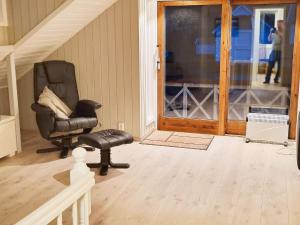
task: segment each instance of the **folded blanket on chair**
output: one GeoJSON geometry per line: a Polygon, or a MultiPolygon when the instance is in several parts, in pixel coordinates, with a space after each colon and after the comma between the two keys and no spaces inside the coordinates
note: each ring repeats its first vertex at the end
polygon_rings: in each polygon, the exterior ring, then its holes
{"type": "Polygon", "coordinates": [[[40,94],[39,98],[38,103],[44,106],[48,107],[52,110],[53,110],[57,118],[64,119],[69,119],[70,114],[71,116],[72,110],[57,96],[56,96],[46,85],[42,93],[40,94]]]}

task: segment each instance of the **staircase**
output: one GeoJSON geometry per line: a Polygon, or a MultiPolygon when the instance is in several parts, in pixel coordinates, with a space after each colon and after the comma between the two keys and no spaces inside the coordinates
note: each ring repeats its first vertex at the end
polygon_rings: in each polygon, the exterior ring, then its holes
{"type": "Polygon", "coordinates": [[[15,61],[17,75],[17,79],[19,79],[33,68],[33,64],[45,59],[66,42],[78,32],[92,21],[99,15],[118,0],[67,0],[51,14],[47,17],[13,46],[0,46],[0,88],[7,87],[7,73],[6,64],[4,60],[6,56],[13,52],[15,61]]]}

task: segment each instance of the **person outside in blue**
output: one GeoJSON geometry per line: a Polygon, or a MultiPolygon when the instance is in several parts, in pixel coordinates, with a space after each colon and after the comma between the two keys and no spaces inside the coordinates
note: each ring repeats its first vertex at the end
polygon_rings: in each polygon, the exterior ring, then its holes
{"type": "Polygon", "coordinates": [[[272,72],[276,62],[277,62],[277,70],[276,75],[274,79],[274,83],[279,83],[280,74],[281,64],[281,54],[283,31],[283,20],[278,20],[277,23],[278,31],[275,27],[271,29],[268,38],[272,43],[272,51],[269,57],[268,67],[265,79],[264,84],[269,84],[270,82],[272,72]]]}

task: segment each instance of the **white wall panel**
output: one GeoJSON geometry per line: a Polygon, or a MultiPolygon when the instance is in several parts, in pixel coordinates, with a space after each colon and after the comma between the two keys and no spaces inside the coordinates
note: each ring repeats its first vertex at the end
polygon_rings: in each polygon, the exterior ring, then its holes
{"type": "Polygon", "coordinates": [[[140,78],[140,91],[141,121],[140,125],[141,135],[143,137],[147,136],[152,130],[156,128],[157,108],[156,109],[157,101],[156,91],[157,83],[157,67],[156,69],[157,56],[157,5],[156,1],[150,0],[139,0],[139,38],[140,38],[139,42],[140,78]]]}

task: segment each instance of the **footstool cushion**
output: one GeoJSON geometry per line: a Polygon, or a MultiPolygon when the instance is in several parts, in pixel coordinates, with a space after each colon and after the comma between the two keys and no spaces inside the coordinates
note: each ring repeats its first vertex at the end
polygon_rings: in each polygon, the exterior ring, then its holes
{"type": "Polygon", "coordinates": [[[112,129],[107,129],[109,130],[103,130],[98,132],[80,135],[78,138],[78,142],[81,144],[86,144],[86,145],[100,149],[109,149],[112,147],[119,146],[125,144],[129,144],[133,142],[133,136],[130,134],[124,131],[112,129]]]}
{"type": "Polygon", "coordinates": [[[88,163],[87,165],[92,168],[100,168],[100,175],[104,176],[107,175],[108,169],[109,167],[126,169],[130,167],[130,165],[126,163],[113,163],[111,160],[111,148],[117,146],[125,144],[129,144],[133,142],[133,136],[126,132],[118,130],[112,129],[107,129],[109,130],[104,130],[93,133],[85,134],[79,136],[78,139],[79,144],[87,145],[91,147],[100,149],[100,163],[88,163]]]}

